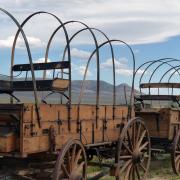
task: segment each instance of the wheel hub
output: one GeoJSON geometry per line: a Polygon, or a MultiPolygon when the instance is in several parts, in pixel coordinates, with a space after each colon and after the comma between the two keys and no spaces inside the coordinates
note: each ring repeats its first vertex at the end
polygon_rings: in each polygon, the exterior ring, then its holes
{"type": "Polygon", "coordinates": [[[143,162],[144,158],[144,157],[143,153],[137,150],[136,149],[133,153],[132,158],[133,162],[137,164],[138,163],[139,163],[143,162]]]}

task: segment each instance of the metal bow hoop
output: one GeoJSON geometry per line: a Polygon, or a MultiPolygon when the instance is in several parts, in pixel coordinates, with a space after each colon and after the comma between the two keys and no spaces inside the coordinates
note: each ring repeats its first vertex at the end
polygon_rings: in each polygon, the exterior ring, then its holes
{"type": "MultiPolygon", "coordinates": [[[[163,62],[155,68],[153,72],[150,77],[149,82],[150,83],[152,79],[153,76],[157,70],[165,64],[166,65],[168,65],[172,68],[176,70],[175,67],[174,67],[169,63],[174,62],[178,62],[179,61],[180,63],[180,60],[176,59],[173,58],[173,59],[163,62]]],[[[178,71],[176,72],[180,73],[178,71]]],[[[179,75],[180,75],[180,74],[179,74],[179,75]]]]}
{"type": "MultiPolygon", "coordinates": [[[[116,84],[115,69],[115,65],[114,52],[113,47],[111,41],[110,43],[110,40],[106,34],[100,30],[96,28],[89,28],[92,30],[94,30],[100,32],[107,40],[108,41],[109,41],[110,48],[111,52],[112,61],[113,69],[113,106],[117,105],[116,104],[115,98],[116,96],[116,84]]],[[[85,29],[82,29],[78,31],[69,39],[69,43],[80,33],[84,31],[89,30],[87,28],[83,28],[85,29]]],[[[68,47],[65,47],[63,55],[63,60],[64,60],[67,48],[68,47]]],[[[96,97],[96,104],[97,106],[100,104],[97,104],[98,101],[97,100],[99,95],[97,93],[96,97]]]]}
{"type": "Polygon", "coordinates": [[[148,61],[143,64],[137,68],[136,73],[137,75],[138,70],[142,67],[147,64],[149,64],[145,69],[142,74],[139,81],[139,88],[141,94],[142,92],[140,86],[140,85],[142,81],[142,79],[144,75],[150,67],[156,63],[162,62],[166,61],[165,62],[169,60],[174,60],[174,58],[160,58],[162,59],[148,61]]]}
{"type": "MultiPolygon", "coordinates": [[[[161,83],[164,77],[175,68],[177,70],[175,71],[171,74],[170,75],[168,79],[168,83],[170,83],[170,81],[173,76],[177,71],[179,76],[180,76],[179,70],[180,70],[179,66],[180,68],[180,65],[176,66],[173,66],[175,67],[171,68],[164,73],[159,82],[160,83],[161,83]]],[[[168,88],[168,95],[169,93],[169,86],[168,88]]],[[[158,94],[159,92],[159,87],[158,89],[158,94]]],[[[173,87],[172,89],[172,94],[173,92],[173,87]]]]}
{"type": "MultiPolygon", "coordinates": [[[[177,66],[174,66],[167,70],[162,76],[159,82],[161,83],[164,77],[175,68],[176,70],[171,74],[170,74],[169,78],[171,79],[172,76],[177,72],[180,77],[180,73],[178,67],[180,67],[180,65],[177,66]]],[[[169,80],[168,78],[168,82],[169,84],[169,80]]]]}
{"type": "MultiPolygon", "coordinates": [[[[98,49],[99,49],[110,42],[112,43],[113,42],[118,42],[123,44],[127,46],[130,51],[132,55],[133,63],[133,71],[132,86],[131,94],[130,99],[130,103],[129,107],[130,107],[129,117],[131,117],[131,111],[133,106],[132,104],[132,100],[134,97],[134,85],[135,69],[135,56],[133,51],[130,45],[129,45],[125,42],[121,40],[113,39],[114,40],[110,40],[103,43],[99,45],[98,49]]],[[[83,81],[81,86],[81,90],[79,99],[78,104],[81,104],[82,97],[84,92],[84,86],[87,73],[89,66],[90,63],[93,56],[96,51],[97,50],[94,50],[88,60],[87,65],[85,71],[84,78],[83,76],[83,81]]],[[[99,97],[98,98],[99,100],[99,97]]]]}
{"type": "MultiPolygon", "coordinates": [[[[51,16],[55,18],[62,26],[65,36],[67,44],[68,54],[68,59],[71,63],[71,57],[69,43],[68,44],[69,39],[67,31],[62,22],[57,16],[51,13],[43,11],[40,11],[36,12],[30,15],[23,21],[21,25],[21,30],[23,26],[33,17],[40,14],[46,14],[51,16]]],[[[14,64],[14,57],[16,44],[20,31],[20,29],[18,29],[18,31],[16,33],[13,43],[11,58],[11,79],[12,81],[13,73],[12,68],[14,64]]],[[[71,91],[71,85],[69,88],[69,91],[71,91]]],[[[71,64],[70,66],[70,71],[71,69],[71,64]]],[[[70,78],[71,80],[71,75],[70,78]]],[[[71,100],[71,95],[70,98],[71,100]]]]}
{"type": "Polygon", "coordinates": [[[7,11],[2,8],[0,8],[0,11],[4,12],[4,13],[10,17],[17,26],[19,29],[19,30],[21,33],[24,40],[28,55],[30,65],[31,69],[32,78],[34,91],[35,105],[36,110],[37,114],[37,115],[39,126],[40,128],[40,117],[38,107],[38,99],[36,91],[37,92],[35,77],[33,65],[31,53],[28,41],[26,36],[21,26],[14,16],[7,11]]]}
{"type": "MultiPolygon", "coordinates": [[[[82,22],[78,21],[68,21],[64,23],[63,26],[64,26],[71,23],[78,23],[86,27],[87,31],[88,29],[91,34],[93,38],[95,44],[96,50],[97,67],[97,69],[100,69],[100,64],[98,46],[98,42],[96,37],[94,33],[89,26],[82,22]]],[[[62,25],[60,25],[53,33],[50,38],[47,45],[46,51],[45,62],[47,62],[49,50],[50,46],[54,36],[55,36],[57,32],[61,29],[62,25]]],[[[101,72],[97,71],[97,81],[98,81],[96,89],[97,89],[97,94],[99,94],[99,87],[100,73],[101,72]]],[[[72,39],[68,41],[68,44],[70,44],[70,43],[72,39]]],[[[63,61],[65,57],[65,53],[63,56],[63,61]]],[[[71,76],[71,71],[70,69],[69,75],[71,76]]],[[[70,87],[71,85],[71,79],[70,81],[70,87]]],[[[47,75],[44,75],[44,79],[45,77],[47,75]]],[[[71,104],[71,100],[70,98],[70,102],[71,104]]],[[[96,103],[99,104],[99,102],[96,103]]],[[[71,90],[70,93],[71,95],[71,90]]]]}
{"type": "MultiPolygon", "coordinates": [[[[168,80],[168,84],[170,82],[171,78],[175,75],[176,71],[174,71],[170,76],[168,80]]],[[[180,67],[179,69],[180,65],[179,65],[177,66],[176,66],[178,73],[180,69],[180,67]]]]}

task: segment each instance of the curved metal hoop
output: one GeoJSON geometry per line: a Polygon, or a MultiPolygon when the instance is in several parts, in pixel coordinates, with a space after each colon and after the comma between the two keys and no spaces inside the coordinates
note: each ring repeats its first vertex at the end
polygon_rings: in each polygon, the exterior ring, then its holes
{"type": "MultiPolygon", "coordinates": [[[[36,91],[37,91],[35,80],[35,77],[33,65],[31,53],[28,41],[26,36],[21,26],[14,16],[4,9],[2,8],[0,8],[0,11],[4,12],[4,13],[10,17],[17,26],[20,29],[18,29],[21,33],[23,37],[27,51],[30,65],[31,67],[31,71],[33,84],[34,90],[35,103],[37,110],[38,113],[38,100],[36,91]]],[[[39,115],[38,116],[39,118],[39,115]]]]}
{"type": "MultiPolygon", "coordinates": [[[[55,18],[59,23],[63,25],[62,21],[55,15],[51,13],[43,11],[39,11],[37,12],[36,12],[30,15],[24,20],[20,26],[22,30],[22,27],[33,17],[40,14],[46,14],[51,16],[55,18]]],[[[20,29],[17,30],[19,31],[17,31],[14,39],[12,48],[11,61],[11,80],[13,76],[12,66],[14,65],[14,56],[16,44],[20,31],[20,29]]],[[[65,27],[63,26],[62,25],[64,32],[67,44],[68,54],[68,58],[70,62],[71,60],[70,48],[68,42],[69,40],[67,31],[65,27]]],[[[71,91],[71,85],[69,88],[69,91],[71,91]]],[[[71,100],[71,95],[69,96],[70,98],[71,100]]],[[[71,71],[71,67],[70,65],[70,69],[71,71]]],[[[70,79],[71,81],[71,77],[70,75],[70,79]]]]}
{"type": "MultiPolygon", "coordinates": [[[[112,44],[110,41],[110,40],[106,34],[100,30],[96,28],[91,28],[89,29],[94,30],[100,32],[109,42],[111,53],[113,70],[113,106],[117,105],[116,104],[116,99],[115,101],[116,93],[116,82],[115,69],[115,65],[114,52],[112,44]]],[[[72,36],[69,40],[69,43],[80,33],[84,31],[88,30],[88,28],[83,28],[85,29],[81,29],[74,34],[72,36]]],[[[63,55],[63,60],[64,60],[67,48],[68,47],[65,47],[63,55]]],[[[96,99],[96,103],[98,102],[97,99],[99,96],[99,94],[97,94],[96,99]]]]}
{"type": "MultiPolygon", "coordinates": [[[[172,68],[176,70],[175,67],[168,63],[179,61],[180,63],[180,60],[176,59],[173,58],[173,59],[163,62],[155,68],[153,72],[150,77],[149,82],[150,83],[152,79],[153,76],[157,70],[165,64],[170,66],[172,68]]],[[[180,73],[178,71],[176,72],[180,73]]],[[[179,74],[179,75],[180,75],[180,74],[179,74]]]]}
{"type": "MultiPolygon", "coordinates": [[[[174,71],[170,76],[168,80],[168,84],[170,82],[171,78],[175,75],[176,71],[174,71]]],[[[180,65],[176,66],[177,69],[178,67],[177,71],[179,72],[180,68],[179,69],[180,65]]]]}
{"type": "MultiPolygon", "coordinates": [[[[95,45],[96,49],[96,53],[97,67],[98,71],[97,72],[97,84],[96,91],[97,89],[97,94],[99,94],[99,86],[100,74],[99,70],[100,68],[100,64],[98,46],[98,42],[96,37],[94,33],[89,26],[82,22],[78,21],[68,21],[63,24],[64,25],[66,25],[72,23],[78,23],[86,27],[87,31],[88,29],[91,34],[94,40],[95,45]]],[[[50,38],[47,45],[46,51],[45,62],[47,61],[48,57],[49,50],[50,46],[51,43],[53,38],[57,32],[61,29],[62,25],[61,24],[53,33],[50,38]]],[[[70,44],[70,43],[72,39],[68,41],[68,44],[70,44]]],[[[98,99],[97,97],[97,102],[95,103],[99,104],[98,99]]],[[[63,61],[65,57],[65,53],[63,56],[63,61]]],[[[69,73],[71,76],[71,71],[69,73]]],[[[46,76],[44,73],[44,77],[46,76]]],[[[71,80],[70,83],[71,85],[71,80]]]]}
{"type": "Polygon", "coordinates": [[[180,65],[177,66],[174,66],[167,70],[162,76],[159,82],[161,83],[164,77],[175,68],[176,70],[171,74],[169,75],[171,76],[168,78],[172,79],[170,78],[171,77],[177,72],[180,77],[180,73],[178,68],[177,70],[176,68],[180,67],[180,65]]]}
{"type": "Polygon", "coordinates": [[[144,63],[136,69],[135,76],[137,73],[140,69],[140,67],[141,69],[144,65],[149,64],[145,69],[142,74],[139,81],[139,88],[141,94],[142,92],[140,86],[140,85],[142,81],[142,79],[149,68],[156,63],[160,62],[164,62],[164,60],[166,64],[167,64],[172,67],[168,62],[166,63],[166,61],[170,60],[174,60],[174,58],[160,58],[162,59],[148,61],[144,63]]]}
{"type": "MultiPolygon", "coordinates": [[[[130,99],[130,106],[129,104],[130,109],[128,110],[130,110],[129,115],[131,118],[132,103],[132,99],[134,96],[134,83],[135,67],[135,56],[133,51],[131,47],[125,42],[121,40],[113,39],[114,40],[110,40],[103,43],[99,45],[98,49],[99,49],[110,42],[112,43],[113,42],[117,42],[122,43],[127,46],[130,51],[132,55],[133,61],[133,71],[132,86],[131,94],[130,99]]],[[[83,81],[81,86],[81,90],[78,103],[80,106],[82,98],[84,91],[84,86],[87,73],[89,65],[93,56],[96,51],[97,50],[94,50],[88,60],[87,65],[86,67],[84,76],[83,81]]]]}

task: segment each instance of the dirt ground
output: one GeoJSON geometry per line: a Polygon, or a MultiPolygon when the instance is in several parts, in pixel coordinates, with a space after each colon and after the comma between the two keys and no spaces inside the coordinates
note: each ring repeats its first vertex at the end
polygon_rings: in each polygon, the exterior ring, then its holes
{"type": "MultiPolygon", "coordinates": [[[[149,173],[148,178],[147,180],[180,180],[180,175],[179,177],[173,173],[173,169],[172,171],[170,156],[168,155],[160,155],[155,159],[151,160],[151,165],[149,173]]],[[[6,168],[8,167],[5,168],[0,170],[0,180],[18,180],[18,178],[13,177],[8,175],[7,171],[10,171],[11,170],[6,168]]],[[[95,174],[101,170],[100,168],[90,167],[90,172],[87,174],[95,174]]],[[[101,178],[101,180],[114,180],[114,178],[109,176],[104,176],[106,177],[101,178]]]]}

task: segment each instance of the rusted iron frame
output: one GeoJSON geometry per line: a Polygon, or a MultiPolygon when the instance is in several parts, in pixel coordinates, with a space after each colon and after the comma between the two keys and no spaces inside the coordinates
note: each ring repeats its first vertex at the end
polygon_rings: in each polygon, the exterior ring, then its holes
{"type": "MultiPolygon", "coordinates": [[[[138,70],[145,65],[149,63],[150,63],[145,69],[142,74],[139,81],[139,87],[140,87],[141,82],[144,75],[149,68],[156,63],[161,62],[163,62],[168,60],[172,60],[175,58],[162,58],[154,61],[153,60],[145,62],[145,63],[140,66],[139,67],[136,71],[136,75],[138,71],[138,70]]],[[[142,94],[141,88],[139,88],[140,92],[142,94]]]]}
{"type": "MultiPolygon", "coordinates": [[[[10,72],[11,76],[11,80],[12,82],[13,74],[12,68],[14,64],[14,57],[16,44],[20,31],[27,22],[33,17],[40,14],[45,14],[49,15],[53,17],[61,24],[63,24],[61,20],[58,17],[51,13],[43,11],[38,11],[40,12],[36,12],[30,15],[23,21],[15,35],[12,48],[11,59],[11,70],[10,72]]],[[[31,71],[33,84],[34,90],[35,104],[36,110],[38,121],[39,127],[41,127],[40,119],[41,119],[39,111],[39,104],[37,94],[36,82],[34,70],[32,58],[31,56],[31,63],[30,61],[31,67],[31,71]]],[[[68,52],[68,58],[70,62],[71,57],[70,52],[70,48],[68,43],[69,37],[68,39],[68,34],[66,29],[63,25],[63,28],[65,36],[67,42],[68,52]]],[[[70,68],[71,70],[71,66],[70,64],[70,68]]],[[[30,47],[29,50],[30,52],[30,47]]]]}
{"type": "MultiPolygon", "coordinates": [[[[21,26],[14,16],[9,13],[9,12],[2,8],[0,8],[0,11],[4,12],[4,13],[10,17],[17,26],[18,27],[18,31],[22,33],[21,34],[23,37],[27,51],[28,55],[29,62],[31,66],[31,71],[33,83],[34,91],[34,96],[36,104],[37,116],[39,119],[40,117],[39,118],[38,107],[38,99],[36,91],[37,88],[36,87],[35,77],[33,65],[32,57],[28,41],[26,36],[21,26]]],[[[11,68],[12,70],[12,65],[11,68]]]]}
{"type": "MultiPolygon", "coordinates": [[[[116,42],[121,43],[127,46],[130,51],[132,55],[133,63],[133,71],[132,86],[130,98],[130,102],[129,109],[128,118],[131,118],[132,112],[131,113],[133,105],[132,104],[132,98],[134,98],[134,85],[135,69],[135,56],[133,51],[130,45],[129,45],[125,42],[121,40],[113,39],[111,40],[107,40],[109,41],[103,42],[103,43],[99,45],[98,49],[99,49],[105,45],[110,42],[113,43],[111,42],[116,42]]],[[[90,63],[93,56],[96,51],[97,50],[94,50],[89,58],[86,66],[85,73],[83,78],[83,82],[82,82],[80,95],[78,103],[80,106],[82,98],[84,91],[84,86],[87,73],[88,68],[90,63]]]]}

